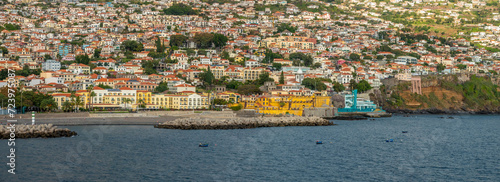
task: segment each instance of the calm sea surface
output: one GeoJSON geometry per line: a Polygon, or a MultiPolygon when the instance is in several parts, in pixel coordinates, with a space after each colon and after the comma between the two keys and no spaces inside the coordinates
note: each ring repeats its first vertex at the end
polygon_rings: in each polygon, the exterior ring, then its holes
{"type": "Polygon", "coordinates": [[[3,157],[0,175],[0,181],[245,181],[488,181],[500,181],[500,116],[453,116],[455,119],[442,119],[440,115],[419,115],[411,117],[398,116],[364,121],[336,121],[337,126],[263,128],[236,130],[178,130],[156,129],[151,126],[75,126],[67,128],[78,132],[79,136],[68,138],[44,139],[25,139],[16,141],[16,175],[8,175],[7,157],[8,153],[7,140],[1,140],[0,151],[3,157]],[[208,148],[199,148],[198,143],[210,143],[208,148]],[[323,145],[316,145],[315,140],[323,140],[323,145]],[[392,138],[395,142],[385,142],[392,138]]]}

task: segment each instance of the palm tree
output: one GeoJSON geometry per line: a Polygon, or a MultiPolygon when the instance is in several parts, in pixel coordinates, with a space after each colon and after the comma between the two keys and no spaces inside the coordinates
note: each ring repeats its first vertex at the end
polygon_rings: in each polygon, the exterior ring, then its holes
{"type": "Polygon", "coordinates": [[[125,108],[128,109],[127,104],[132,102],[133,101],[129,98],[126,98],[122,99],[122,102],[125,103],[125,108]]]}
{"type": "Polygon", "coordinates": [[[49,110],[49,112],[54,109],[57,109],[57,103],[52,99],[46,99],[41,102],[41,107],[45,110],[49,110]]]}
{"type": "Polygon", "coordinates": [[[88,89],[86,89],[89,95],[89,110],[91,107],[93,95],[92,97],[92,93],[94,93],[94,95],[96,94],[92,91],[94,90],[94,86],[92,85],[91,85],[86,88],[88,89]]]}
{"type": "Polygon", "coordinates": [[[139,105],[137,106],[140,108],[145,108],[146,106],[146,105],[143,99],[139,99],[138,102],[139,105]]]}
{"type": "Polygon", "coordinates": [[[92,105],[92,111],[94,109],[93,106],[94,103],[93,100],[94,97],[97,96],[95,92],[93,91],[92,91],[89,96],[90,96],[92,105]]]}
{"type": "Polygon", "coordinates": [[[71,103],[70,101],[71,105],[71,109],[74,111],[75,100],[76,98],[75,92],[72,92],[70,97],[71,103]]]}
{"type": "Polygon", "coordinates": [[[72,103],[70,101],[66,101],[62,103],[63,110],[66,110],[64,111],[69,110],[72,108],[72,103]]]}
{"type": "Polygon", "coordinates": [[[79,107],[84,105],[82,104],[84,103],[81,97],[82,96],[76,96],[74,101],[74,105],[76,105],[76,109],[78,113],[79,111],[79,107]]]}

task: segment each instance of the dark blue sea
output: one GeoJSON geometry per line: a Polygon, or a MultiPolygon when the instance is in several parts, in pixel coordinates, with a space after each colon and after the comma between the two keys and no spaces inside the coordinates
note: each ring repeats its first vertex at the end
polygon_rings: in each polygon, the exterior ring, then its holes
{"type": "Polygon", "coordinates": [[[42,139],[19,139],[16,144],[16,175],[7,174],[8,151],[7,140],[1,140],[0,151],[3,163],[0,174],[0,181],[120,181],[366,181],[500,181],[500,116],[468,116],[451,116],[455,119],[449,119],[444,115],[417,115],[410,117],[397,116],[372,120],[350,121],[336,121],[336,126],[262,128],[233,130],[179,130],[157,129],[152,126],[71,126],[66,128],[77,131],[79,136],[68,138],[42,139]],[[198,147],[198,143],[208,143],[210,147],[204,148],[198,147]],[[317,145],[316,140],[321,140],[323,144],[317,145]],[[385,142],[391,138],[395,142],[385,142]]]}

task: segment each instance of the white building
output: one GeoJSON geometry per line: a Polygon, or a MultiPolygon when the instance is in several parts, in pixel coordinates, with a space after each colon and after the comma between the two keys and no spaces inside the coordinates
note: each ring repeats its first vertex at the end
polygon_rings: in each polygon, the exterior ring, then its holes
{"type": "Polygon", "coordinates": [[[60,70],[61,67],[61,63],[51,59],[47,60],[46,62],[42,63],[42,70],[45,71],[56,71],[60,70]]]}

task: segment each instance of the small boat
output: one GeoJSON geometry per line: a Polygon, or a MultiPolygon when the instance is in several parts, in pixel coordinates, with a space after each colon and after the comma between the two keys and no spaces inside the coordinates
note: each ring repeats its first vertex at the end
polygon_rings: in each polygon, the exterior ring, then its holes
{"type": "Polygon", "coordinates": [[[402,131],[402,133],[408,133],[408,131],[402,131]]]}
{"type": "Polygon", "coordinates": [[[200,143],[199,146],[200,147],[208,147],[209,144],[204,144],[200,143]]]}
{"type": "Polygon", "coordinates": [[[387,142],[393,142],[393,139],[389,139],[387,140],[385,141],[387,142]]]}
{"type": "Polygon", "coordinates": [[[316,144],[322,144],[322,141],[316,141],[316,144]]]}

